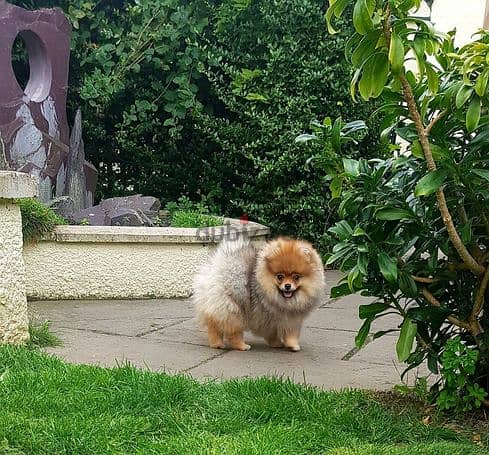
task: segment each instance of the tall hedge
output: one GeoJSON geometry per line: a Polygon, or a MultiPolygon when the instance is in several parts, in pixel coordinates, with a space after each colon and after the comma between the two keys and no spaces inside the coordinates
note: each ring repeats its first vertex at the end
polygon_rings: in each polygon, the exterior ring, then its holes
{"type": "MultiPolygon", "coordinates": [[[[205,74],[209,84],[210,108],[197,115],[196,128],[218,147],[229,167],[236,166],[235,178],[225,186],[218,186],[223,197],[229,199],[227,207],[245,211],[253,218],[272,227],[275,232],[303,236],[320,243],[327,240],[326,230],[335,217],[328,189],[328,177],[309,157],[322,151],[314,146],[295,143],[295,136],[309,129],[311,120],[341,116],[346,120],[368,117],[371,106],[353,104],[349,92],[350,68],[344,58],[344,45],[349,36],[349,26],[345,24],[343,32],[333,36],[327,35],[324,22],[325,2],[318,0],[244,0],[223,3],[214,11],[203,48],[208,58],[205,74]]],[[[378,147],[375,128],[360,146],[361,153],[367,156],[378,147]]]]}
{"type": "MultiPolygon", "coordinates": [[[[275,232],[302,236],[321,242],[334,217],[327,188],[327,178],[309,157],[320,152],[317,144],[295,144],[294,138],[309,128],[310,120],[340,116],[347,120],[367,117],[372,107],[353,104],[348,93],[350,70],[344,58],[344,44],[352,29],[346,24],[336,36],[327,35],[324,22],[325,3],[321,0],[199,0],[154,2],[149,0],[96,2],[89,0],[61,0],[33,1],[26,0],[14,2],[26,6],[59,5],[67,12],[74,26],[71,63],[69,105],[70,116],[78,106],[82,106],[87,156],[100,168],[99,198],[135,192],[156,195],[164,201],[174,200],[184,194],[195,200],[205,199],[215,211],[234,216],[247,212],[250,218],[270,225],[275,232]]],[[[375,127],[360,146],[361,154],[368,157],[377,147],[375,127]]]]}

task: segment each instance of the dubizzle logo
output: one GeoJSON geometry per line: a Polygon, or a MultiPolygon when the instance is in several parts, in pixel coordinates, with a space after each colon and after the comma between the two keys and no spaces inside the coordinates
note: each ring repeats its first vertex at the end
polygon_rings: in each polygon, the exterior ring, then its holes
{"type": "Polygon", "coordinates": [[[217,226],[198,228],[196,234],[198,238],[204,241],[213,241],[217,242],[225,239],[228,241],[234,241],[243,238],[248,238],[249,232],[253,230],[249,223],[250,223],[247,213],[243,213],[239,218],[239,224],[235,222],[233,224],[229,219],[221,226],[217,226]]]}

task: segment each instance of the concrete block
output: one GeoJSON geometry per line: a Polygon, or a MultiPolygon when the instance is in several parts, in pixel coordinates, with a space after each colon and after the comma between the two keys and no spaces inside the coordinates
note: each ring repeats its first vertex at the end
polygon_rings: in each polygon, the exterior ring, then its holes
{"type": "Polygon", "coordinates": [[[11,171],[0,171],[0,199],[10,199],[29,198],[37,195],[37,186],[35,178],[26,173],[11,171]]]}

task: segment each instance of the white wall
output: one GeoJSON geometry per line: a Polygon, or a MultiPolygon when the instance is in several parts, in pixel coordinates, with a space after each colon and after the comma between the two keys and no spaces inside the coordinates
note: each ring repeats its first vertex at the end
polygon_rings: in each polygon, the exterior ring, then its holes
{"type": "Polygon", "coordinates": [[[473,34],[483,27],[486,4],[486,0],[435,0],[432,7],[432,13],[431,17],[436,29],[443,32],[447,32],[456,28],[457,32],[455,42],[459,46],[463,45],[470,41],[473,34]]]}

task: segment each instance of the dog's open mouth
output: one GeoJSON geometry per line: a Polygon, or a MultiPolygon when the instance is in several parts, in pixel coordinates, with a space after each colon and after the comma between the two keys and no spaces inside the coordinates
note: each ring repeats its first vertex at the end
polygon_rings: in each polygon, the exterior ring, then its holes
{"type": "Polygon", "coordinates": [[[291,298],[293,296],[294,292],[295,291],[286,291],[282,290],[281,292],[284,298],[291,298]]]}

